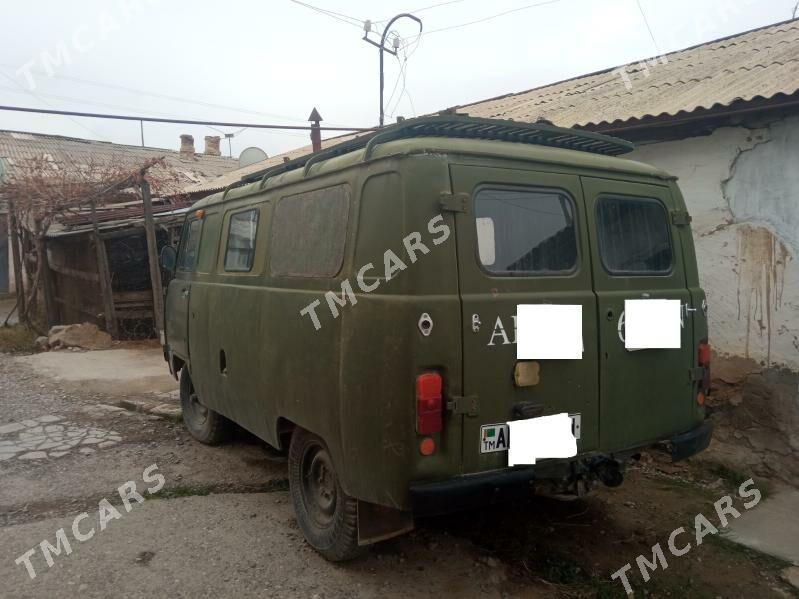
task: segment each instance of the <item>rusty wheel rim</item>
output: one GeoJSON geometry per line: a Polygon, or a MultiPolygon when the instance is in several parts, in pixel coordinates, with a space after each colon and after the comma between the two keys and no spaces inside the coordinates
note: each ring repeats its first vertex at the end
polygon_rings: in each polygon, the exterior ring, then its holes
{"type": "Polygon", "coordinates": [[[334,520],[337,498],[336,476],[328,451],[322,446],[315,443],[308,446],[303,455],[301,477],[302,482],[301,486],[303,501],[309,514],[316,524],[323,528],[330,526],[334,520]]]}
{"type": "Polygon", "coordinates": [[[208,420],[208,408],[203,405],[196,393],[192,392],[189,396],[189,399],[187,408],[189,421],[198,426],[202,426],[208,420]]]}

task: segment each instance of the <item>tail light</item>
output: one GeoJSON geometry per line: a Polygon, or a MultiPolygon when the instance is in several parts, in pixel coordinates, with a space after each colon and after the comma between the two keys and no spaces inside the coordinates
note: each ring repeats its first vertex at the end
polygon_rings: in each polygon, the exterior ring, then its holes
{"type": "Polygon", "coordinates": [[[711,385],[711,376],[710,372],[711,356],[711,347],[705,340],[698,345],[698,365],[704,368],[704,371],[702,383],[702,388],[705,392],[705,396],[710,391],[711,385]]]}
{"type": "Polygon", "coordinates": [[[710,366],[711,358],[711,350],[710,345],[706,342],[701,342],[698,347],[698,365],[706,368],[710,366]]]}
{"type": "Polygon", "coordinates": [[[425,373],[418,376],[416,380],[416,430],[419,435],[428,435],[440,432],[442,428],[442,376],[437,373],[425,373]]]}

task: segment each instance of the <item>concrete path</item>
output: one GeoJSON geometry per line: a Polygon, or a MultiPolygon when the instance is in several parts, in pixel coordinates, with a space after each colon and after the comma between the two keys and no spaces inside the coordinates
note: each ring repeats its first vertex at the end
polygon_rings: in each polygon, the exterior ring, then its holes
{"type": "Polygon", "coordinates": [[[76,352],[65,350],[47,352],[15,358],[21,362],[27,364],[40,374],[71,387],[98,392],[115,394],[166,393],[178,389],[178,383],[170,374],[160,347],[138,349],[118,349],[76,352]]]}
{"type": "Polygon", "coordinates": [[[780,490],[745,513],[739,518],[731,522],[723,536],[740,544],[799,565],[799,490],[780,490]]]}

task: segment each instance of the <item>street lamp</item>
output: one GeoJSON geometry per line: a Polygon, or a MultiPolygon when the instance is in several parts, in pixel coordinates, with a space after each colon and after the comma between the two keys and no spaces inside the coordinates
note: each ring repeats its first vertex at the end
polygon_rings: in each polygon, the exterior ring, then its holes
{"type": "Polygon", "coordinates": [[[384,52],[388,52],[396,57],[399,46],[399,39],[394,37],[393,49],[386,48],[385,45],[386,38],[392,25],[398,20],[402,18],[409,18],[415,21],[419,24],[420,36],[423,28],[422,22],[419,18],[409,13],[401,13],[392,18],[385,27],[379,44],[368,38],[368,35],[371,29],[371,22],[367,21],[364,28],[365,32],[363,40],[379,48],[379,58],[380,78],[379,85],[380,107],[379,126],[382,127],[384,123],[384,52]]]}

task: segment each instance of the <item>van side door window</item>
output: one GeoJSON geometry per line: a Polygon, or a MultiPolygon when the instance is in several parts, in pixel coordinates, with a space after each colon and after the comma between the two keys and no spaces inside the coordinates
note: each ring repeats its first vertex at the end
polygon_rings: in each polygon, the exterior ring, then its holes
{"type": "Polygon", "coordinates": [[[177,263],[177,269],[183,271],[193,271],[196,265],[200,236],[201,232],[202,220],[197,217],[185,224],[181,238],[178,254],[177,263]]]}
{"type": "Polygon", "coordinates": [[[252,209],[236,213],[230,217],[224,267],[226,271],[241,272],[248,272],[252,270],[255,254],[255,248],[259,217],[259,209],[252,209]]]}
{"type": "Polygon", "coordinates": [[[609,274],[625,276],[646,275],[668,275],[672,268],[672,249],[666,208],[656,199],[644,198],[602,196],[597,200],[596,211],[597,233],[602,264],[609,274]]]}

